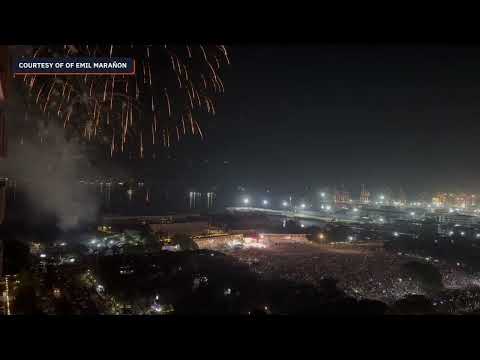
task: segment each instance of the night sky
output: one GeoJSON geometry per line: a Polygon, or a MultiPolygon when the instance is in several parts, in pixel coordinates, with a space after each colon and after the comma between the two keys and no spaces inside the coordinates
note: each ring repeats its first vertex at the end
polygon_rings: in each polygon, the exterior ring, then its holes
{"type": "Polygon", "coordinates": [[[210,122],[206,144],[199,148],[198,157],[203,156],[215,165],[209,167],[209,173],[222,176],[224,181],[260,187],[266,186],[295,188],[304,186],[341,185],[356,187],[361,183],[377,186],[387,185],[395,189],[401,186],[411,192],[442,190],[479,190],[478,181],[480,174],[476,161],[479,152],[480,108],[480,48],[471,48],[427,46],[380,46],[340,45],[264,46],[257,44],[250,46],[229,46],[233,65],[225,71],[224,80],[227,92],[217,103],[218,118],[210,122]],[[224,159],[230,162],[229,166],[220,166],[224,159]]]}
{"type": "Polygon", "coordinates": [[[260,190],[270,188],[285,192],[343,184],[355,194],[363,182],[371,189],[387,186],[397,192],[401,186],[411,197],[423,192],[448,191],[480,191],[480,170],[477,166],[480,132],[480,48],[420,45],[400,46],[345,44],[278,45],[258,44],[245,45],[227,44],[232,64],[222,72],[226,92],[216,102],[217,117],[201,117],[206,137],[202,143],[199,138],[186,140],[169,150],[170,160],[146,160],[131,162],[135,175],[166,179],[182,185],[207,188],[215,185],[220,187],[243,186],[260,190]]]}

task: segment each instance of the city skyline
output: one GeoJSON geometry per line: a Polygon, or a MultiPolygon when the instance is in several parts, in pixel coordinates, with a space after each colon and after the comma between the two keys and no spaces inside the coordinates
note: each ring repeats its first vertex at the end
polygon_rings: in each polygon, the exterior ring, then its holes
{"type": "Polygon", "coordinates": [[[10,46],[7,55],[28,54],[20,62],[50,64],[67,61],[69,56],[97,57],[112,62],[119,55],[138,65],[137,72],[126,74],[68,74],[15,76],[4,103],[1,98],[0,153],[0,231],[0,314],[103,315],[324,315],[479,314],[480,305],[480,169],[475,166],[479,133],[480,93],[480,47],[349,44],[162,44],[84,45],[10,46]]]}

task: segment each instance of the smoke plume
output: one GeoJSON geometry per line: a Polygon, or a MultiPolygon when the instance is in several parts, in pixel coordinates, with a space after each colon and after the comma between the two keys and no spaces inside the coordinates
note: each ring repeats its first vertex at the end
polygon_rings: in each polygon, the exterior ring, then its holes
{"type": "Polygon", "coordinates": [[[99,200],[96,195],[85,186],[79,186],[79,179],[95,179],[100,177],[98,170],[93,167],[87,158],[86,147],[79,142],[77,138],[66,140],[64,128],[53,122],[45,122],[45,118],[38,115],[29,117],[27,122],[24,118],[24,107],[20,105],[15,106],[9,98],[9,107],[7,113],[7,120],[9,135],[9,141],[8,158],[1,162],[1,173],[17,181],[17,191],[25,192],[31,204],[36,210],[46,214],[56,216],[60,229],[67,230],[75,227],[77,223],[94,221],[99,211],[99,200]],[[32,130],[28,136],[26,129],[32,130]]]}

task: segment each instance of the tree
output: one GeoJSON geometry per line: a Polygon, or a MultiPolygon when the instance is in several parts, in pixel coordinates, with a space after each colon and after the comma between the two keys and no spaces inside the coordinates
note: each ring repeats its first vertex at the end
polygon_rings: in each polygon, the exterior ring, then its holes
{"type": "Polygon", "coordinates": [[[307,234],[307,238],[309,241],[322,243],[325,241],[325,237],[323,234],[323,230],[319,227],[315,226],[311,226],[306,229],[307,234]]]}
{"type": "Polygon", "coordinates": [[[409,295],[404,298],[397,301],[392,307],[391,312],[394,314],[423,314],[434,313],[435,309],[432,303],[429,299],[422,295],[409,295]]]}
{"type": "Polygon", "coordinates": [[[179,246],[181,250],[197,250],[198,246],[195,242],[189,235],[185,234],[175,234],[172,238],[171,240],[173,245],[177,245],[179,246]]]}
{"type": "Polygon", "coordinates": [[[351,231],[348,227],[343,225],[338,225],[340,226],[335,226],[326,231],[326,235],[325,233],[326,239],[330,242],[342,242],[347,241],[348,237],[351,233],[351,231]]]}
{"type": "Polygon", "coordinates": [[[300,225],[299,222],[292,220],[287,220],[285,224],[285,230],[289,233],[293,233],[291,234],[303,232],[303,230],[300,225]]]}
{"type": "Polygon", "coordinates": [[[15,299],[13,303],[13,310],[15,314],[37,314],[41,313],[38,304],[38,297],[37,299],[35,288],[38,287],[38,282],[36,278],[28,271],[24,271],[19,274],[17,278],[20,282],[15,295],[15,299]]]}
{"type": "Polygon", "coordinates": [[[30,251],[28,245],[23,242],[8,238],[4,240],[4,272],[7,274],[14,274],[19,273],[29,268],[30,262],[30,251]]]}
{"type": "Polygon", "coordinates": [[[438,269],[434,265],[415,261],[411,261],[403,265],[404,270],[406,271],[407,275],[412,277],[415,280],[419,281],[421,286],[427,291],[437,291],[443,288],[442,276],[438,269]]]}
{"type": "Polygon", "coordinates": [[[142,235],[141,235],[144,241],[145,248],[148,249],[153,250],[160,247],[159,246],[160,242],[155,233],[154,233],[150,230],[147,227],[143,232],[142,230],[142,235]]]}

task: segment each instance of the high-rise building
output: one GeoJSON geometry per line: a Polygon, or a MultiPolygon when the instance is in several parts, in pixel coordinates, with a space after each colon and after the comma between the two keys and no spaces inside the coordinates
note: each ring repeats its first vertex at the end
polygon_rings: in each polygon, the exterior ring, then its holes
{"type": "Polygon", "coordinates": [[[360,199],[359,199],[361,203],[366,204],[368,204],[370,201],[370,192],[368,192],[365,185],[363,184],[362,183],[361,188],[360,199]]]}

